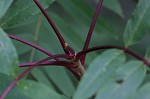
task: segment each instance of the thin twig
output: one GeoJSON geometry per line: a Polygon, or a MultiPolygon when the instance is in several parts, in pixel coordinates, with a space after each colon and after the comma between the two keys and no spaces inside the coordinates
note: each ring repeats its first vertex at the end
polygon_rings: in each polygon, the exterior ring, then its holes
{"type": "MultiPolygon", "coordinates": [[[[62,66],[68,67],[68,65],[72,65],[72,63],[67,61],[47,61],[49,62],[45,62],[38,65],[36,66],[48,66],[49,64],[49,66],[53,65],[62,66]]],[[[28,67],[32,66],[38,62],[28,62],[30,63],[25,63],[19,64],[19,67],[28,67]]]]}
{"type": "Polygon", "coordinates": [[[10,38],[23,43],[32,47],[48,55],[49,56],[53,56],[53,54],[39,46],[33,43],[22,39],[13,35],[9,34],[7,34],[10,38]]]}
{"type": "Polygon", "coordinates": [[[71,53],[71,54],[75,54],[71,52],[71,50],[72,48],[65,41],[57,28],[52,20],[45,10],[39,2],[38,0],[34,0],[35,3],[36,3],[36,4],[44,15],[54,31],[55,33],[56,34],[60,42],[62,47],[63,47],[63,49],[65,51],[66,54],[70,54],[71,53]],[[71,49],[70,48],[71,48],[71,49]]]}
{"type": "Polygon", "coordinates": [[[104,45],[106,46],[99,46],[90,48],[85,50],[86,51],[81,51],[77,53],[76,58],[75,56],[76,61],[80,60],[81,57],[90,52],[96,51],[97,50],[110,49],[117,49],[122,50],[126,53],[134,57],[140,61],[141,61],[146,65],[149,67],[150,67],[150,63],[144,58],[138,55],[127,48],[118,46],[108,45],[104,45]]]}
{"type": "MultiPolygon", "coordinates": [[[[81,51],[84,51],[88,48],[92,35],[96,22],[99,14],[102,6],[103,0],[99,0],[98,6],[97,7],[92,21],[90,26],[88,34],[86,40],[84,44],[83,50],[81,51]]],[[[84,62],[85,60],[86,54],[84,55],[83,55],[81,59],[81,62],[84,66],[84,62]]]]}
{"type": "Polygon", "coordinates": [[[0,97],[0,99],[4,99],[5,97],[9,92],[16,84],[16,83],[28,73],[36,66],[47,61],[51,59],[60,58],[60,57],[65,58],[69,56],[65,54],[56,54],[58,55],[54,55],[50,57],[48,57],[42,60],[31,66],[24,71],[12,82],[2,94],[0,97]]]}
{"type": "MultiPolygon", "coordinates": [[[[29,42],[25,40],[23,40],[17,37],[10,34],[8,34],[9,37],[13,39],[23,43],[32,47],[48,55],[49,56],[53,56],[53,54],[52,54],[39,46],[36,45],[36,44],[29,42]]],[[[70,70],[70,73],[71,71],[78,80],[80,79],[80,77],[76,72],[74,69],[68,67],[72,67],[73,66],[69,65],[67,67],[68,70],[70,70]]],[[[61,61],[61,60],[57,58],[54,60],[60,61],[61,61]]]]}

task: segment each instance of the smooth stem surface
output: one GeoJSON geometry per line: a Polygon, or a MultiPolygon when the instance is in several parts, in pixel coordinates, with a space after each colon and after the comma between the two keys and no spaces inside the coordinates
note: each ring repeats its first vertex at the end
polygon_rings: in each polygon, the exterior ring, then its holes
{"type": "Polygon", "coordinates": [[[30,42],[17,37],[10,34],[6,34],[9,36],[7,37],[11,37],[10,38],[23,43],[32,47],[40,51],[41,52],[42,52],[48,55],[49,56],[53,56],[53,54],[52,54],[46,50],[35,44],[30,42]]]}
{"type": "Polygon", "coordinates": [[[64,50],[66,54],[70,54],[70,50],[68,46],[67,47],[66,49],[66,44],[67,44],[63,38],[59,31],[52,20],[42,6],[39,2],[38,0],[34,0],[34,1],[44,15],[51,26],[58,38],[60,42],[62,47],[63,47],[63,51],[64,50]]]}
{"type": "MultiPolygon", "coordinates": [[[[84,47],[82,51],[84,51],[88,48],[92,35],[96,22],[99,14],[102,6],[103,0],[99,0],[98,6],[97,7],[92,21],[90,27],[87,37],[85,42],[84,47]]],[[[84,62],[85,60],[86,54],[82,56],[84,57],[81,58],[81,62],[84,66],[84,62]]]]}
{"type": "Polygon", "coordinates": [[[134,57],[140,61],[141,61],[146,65],[149,67],[150,67],[150,63],[144,58],[138,55],[127,48],[123,47],[110,45],[105,45],[107,46],[99,46],[87,49],[84,51],[82,51],[78,52],[76,56],[76,60],[80,60],[81,57],[90,52],[97,51],[95,50],[109,49],[117,49],[122,50],[126,53],[134,57]]]}
{"type": "MultiPolygon", "coordinates": [[[[53,56],[53,54],[52,54],[39,46],[36,45],[36,44],[29,42],[25,40],[23,40],[17,37],[10,34],[7,35],[10,37],[10,38],[18,41],[30,46],[46,54],[49,56],[53,56]]],[[[68,63],[67,68],[69,71],[70,69],[70,73],[71,71],[78,80],[80,79],[80,75],[78,75],[74,69],[70,68],[71,67],[72,67],[71,63],[70,66],[68,63]]],[[[55,59],[55,60],[60,61],[62,61],[60,59],[56,58],[55,59]]]]}
{"type": "Polygon", "coordinates": [[[48,57],[40,61],[28,68],[19,75],[8,87],[4,92],[4,94],[3,92],[0,98],[0,99],[4,99],[5,97],[9,92],[16,84],[19,80],[25,76],[25,74],[29,73],[34,67],[49,60],[51,59],[60,58],[58,57],[66,58],[66,54],[57,54],[59,55],[54,55],[50,57],[48,57]]]}
{"type": "MultiPolygon", "coordinates": [[[[68,65],[72,65],[73,64],[67,61],[48,61],[50,62],[45,62],[38,65],[36,66],[46,66],[50,65],[48,66],[54,65],[61,66],[68,67],[68,65]]],[[[32,66],[38,62],[28,62],[30,63],[25,63],[19,64],[19,67],[28,67],[32,66]]]]}

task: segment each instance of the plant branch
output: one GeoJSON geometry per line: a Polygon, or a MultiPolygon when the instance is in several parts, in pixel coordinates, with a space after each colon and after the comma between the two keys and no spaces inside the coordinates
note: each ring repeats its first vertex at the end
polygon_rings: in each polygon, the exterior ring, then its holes
{"type": "MultiPolygon", "coordinates": [[[[103,0],[99,0],[98,6],[97,7],[92,21],[90,27],[86,40],[84,44],[84,47],[82,51],[86,51],[84,50],[88,49],[89,44],[91,39],[94,28],[99,14],[102,6],[103,0]]],[[[84,55],[83,55],[81,59],[81,62],[84,66],[84,62],[85,60],[86,54],[84,55]]]]}
{"type": "MultiPolygon", "coordinates": [[[[38,65],[36,66],[41,66],[50,65],[48,66],[52,65],[63,66],[67,68],[70,72],[72,72],[77,79],[80,80],[81,77],[80,76],[76,71],[72,63],[73,62],[61,61],[51,61],[49,62],[45,62],[38,65]]],[[[32,62],[30,63],[24,63],[19,65],[19,67],[28,67],[32,66],[38,62],[32,62]]]]}
{"type": "Polygon", "coordinates": [[[7,34],[10,38],[18,41],[30,46],[48,55],[49,56],[53,56],[53,54],[52,54],[39,46],[38,46],[35,44],[25,40],[19,38],[10,34],[7,34]]]}
{"type": "Polygon", "coordinates": [[[4,94],[3,92],[0,98],[0,99],[4,99],[5,97],[9,92],[16,84],[16,83],[28,73],[36,66],[45,62],[51,59],[59,58],[62,57],[60,58],[65,58],[69,55],[66,56],[66,54],[56,54],[58,55],[54,55],[50,57],[48,57],[42,60],[31,66],[24,71],[11,83],[4,92],[4,94]]]}
{"type": "MultiPolygon", "coordinates": [[[[80,80],[80,75],[77,73],[72,65],[72,63],[65,61],[52,61],[48,62],[45,62],[38,65],[36,66],[45,66],[49,65],[49,66],[53,65],[62,66],[66,67],[70,72],[72,72],[75,77],[79,80],[80,80]]],[[[38,62],[30,62],[32,63],[28,63],[20,64],[19,67],[29,67],[37,63],[38,62]]]]}
{"type": "MultiPolygon", "coordinates": [[[[45,62],[38,65],[36,66],[40,66],[53,65],[62,66],[69,67],[67,66],[73,64],[67,61],[47,61],[49,62],[45,62]]],[[[30,63],[25,63],[19,64],[19,67],[28,67],[32,66],[38,62],[28,62],[30,63]]]]}
{"type": "MultiPolygon", "coordinates": [[[[25,40],[23,40],[17,37],[10,34],[7,34],[9,37],[13,39],[28,45],[46,54],[49,56],[53,56],[53,54],[52,54],[39,46],[38,46],[33,43],[29,42],[25,40]]],[[[74,69],[71,68],[69,68],[73,66],[69,65],[68,64],[67,69],[68,69],[75,75],[78,80],[80,79],[80,76],[78,75],[74,69]]],[[[62,60],[56,58],[55,60],[60,61],[62,60]]]]}
{"type": "Polygon", "coordinates": [[[39,2],[38,0],[34,0],[34,1],[44,15],[51,26],[58,38],[60,42],[62,47],[63,47],[63,51],[64,50],[66,54],[71,54],[69,53],[73,54],[75,54],[70,51],[71,49],[69,48],[71,48],[65,41],[57,28],[52,20],[42,6],[39,2]],[[66,45],[67,45],[67,46],[66,47],[66,45]]]}
{"type": "Polygon", "coordinates": [[[76,61],[80,60],[81,57],[90,52],[97,51],[95,50],[109,49],[117,49],[122,50],[126,53],[129,54],[134,57],[140,61],[141,61],[146,65],[149,67],[150,67],[150,63],[144,58],[138,55],[127,48],[123,47],[110,45],[105,45],[107,46],[99,46],[87,49],[85,51],[81,51],[77,53],[76,58],[75,56],[76,61]]]}

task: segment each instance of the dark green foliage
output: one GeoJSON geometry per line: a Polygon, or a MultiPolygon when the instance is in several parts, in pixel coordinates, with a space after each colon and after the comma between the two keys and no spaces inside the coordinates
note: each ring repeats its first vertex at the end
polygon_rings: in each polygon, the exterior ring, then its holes
{"type": "MultiPolygon", "coordinates": [[[[94,97],[94,99],[149,99],[150,85],[150,80],[149,75],[146,74],[147,67],[140,61],[125,55],[123,51],[114,49],[110,50],[93,52],[87,55],[86,62],[87,69],[80,82],[78,81],[70,71],[63,67],[55,66],[37,67],[31,71],[28,75],[15,86],[6,97],[6,99],[73,99],[88,99],[94,97]]],[[[18,67],[19,63],[32,62],[48,57],[40,52],[28,46],[16,41],[11,41],[7,34],[12,34],[16,36],[35,43],[40,46],[55,54],[64,53],[58,40],[52,29],[38,8],[32,0],[1,0],[0,3],[0,95],[19,74],[23,69],[18,67]]],[[[105,45],[131,46],[133,52],[134,52],[149,60],[150,58],[149,42],[144,35],[148,36],[150,25],[150,0],[139,0],[128,21],[124,22],[124,16],[122,8],[118,0],[104,0],[104,6],[96,24],[90,44],[90,47],[105,45]]],[[[50,16],[60,31],[67,43],[77,52],[82,50],[90,24],[95,10],[95,6],[99,0],[91,0],[91,2],[86,2],[89,0],[39,0],[50,16]]]]}

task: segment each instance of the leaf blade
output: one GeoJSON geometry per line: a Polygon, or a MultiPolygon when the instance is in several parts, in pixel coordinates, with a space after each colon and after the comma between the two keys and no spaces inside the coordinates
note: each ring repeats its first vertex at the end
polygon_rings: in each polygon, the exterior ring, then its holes
{"type": "Polygon", "coordinates": [[[137,6],[137,7],[129,20],[125,28],[124,33],[124,38],[125,46],[133,45],[134,44],[140,41],[144,36],[148,30],[150,26],[150,21],[146,20],[149,19],[150,15],[150,11],[149,13],[150,7],[150,1],[148,0],[140,0],[137,6]]]}
{"type": "Polygon", "coordinates": [[[144,64],[138,61],[131,61],[127,63],[126,63],[122,66],[117,68],[116,72],[114,72],[114,75],[107,80],[110,83],[107,83],[101,88],[97,94],[96,99],[102,99],[100,98],[107,99],[111,99],[109,98],[116,99],[127,99],[127,97],[128,97],[134,92],[135,92],[142,82],[145,76],[145,73],[144,64]]]}
{"type": "MultiPolygon", "coordinates": [[[[34,4],[33,0],[22,0],[24,1],[20,0],[17,0],[11,8],[7,12],[4,17],[4,19],[3,17],[0,21],[0,26],[4,28],[4,29],[8,29],[28,19],[32,16],[40,12],[40,11],[37,7],[35,3],[34,4]]],[[[44,9],[48,8],[49,4],[51,4],[56,0],[39,0],[41,4],[44,8],[44,9]]]]}
{"type": "Polygon", "coordinates": [[[148,84],[143,85],[137,92],[135,95],[134,99],[149,99],[150,95],[149,93],[150,91],[150,83],[146,83],[148,84]]]}
{"type": "Polygon", "coordinates": [[[59,94],[52,89],[52,90],[48,87],[47,86],[42,84],[43,83],[39,83],[29,80],[27,80],[23,82],[25,84],[23,88],[24,89],[22,89],[25,94],[33,99],[46,99],[50,98],[55,99],[63,99],[63,96],[59,94]]]}
{"type": "MultiPolygon", "coordinates": [[[[123,12],[118,0],[105,0],[103,4],[103,6],[117,14],[122,17],[124,17],[123,12]]],[[[100,0],[95,0],[97,2],[100,0]]]]}
{"type": "Polygon", "coordinates": [[[3,73],[7,74],[8,75],[16,76],[18,72],[18,68],[19,69],[17,65],[18,65],[18,57],[16,51],[16,50],[13,45],[11,41],[0,27],[0,36],[1,34],[0,39],[0,65],[1,63],[0,68],[0,72],[3,73]]]}
{"type": "Polygon", "coordinates": [[[1,0],[0,3],[0,18],[4,15],[9,7],[13,1],[14,0],[1,0]]]}
{"type": "Polygon", "coordinates": [[[47,68],[49,67],[45,67],[45,69],[49,77],[59,89],[61,92],[62,93],[67,96],[69,97],[73,97],[72,96],[75,90],[75,88],[72,81],[71,80],[64,67],[59,67],[53,66],[55,67],[50,66],[52,67],[47,68]],[[58,71],[60,72],[55,72],[58,71]],[[64,79],[65,77],[65,81],[64,79]]]}
{"type": "Polygon", "coordinates": [[[85,74],[82,79],[79,85],[76,93],[75,94],[73,99],[84,99],[92,97],[92,96],[96,91],[97,90],[102,86],[103,86],[104,83],[105,85],[106,78],[108,79],[111,75],[116,67],[117,66],[120,64],[121,64],[125,61],[125,57],[122,51],[117,50],[113,49],[114,50],[109,50],[105,52],[95,60],[94,61],[90,66],[85,74]],[[105,72],[107,72],[107,75],[104,75],[105,72]],[[109,72],[106,70],[110,70],[109,72]],[[100,64],[98,65],[95,64],[100,64]]]}
{"type": "MultiPolygon", "coordinates": [[[[31,98],[24,94],[22,90],[21,90],[19,86],[15,85],[17,86],[14,86],[13,90],[12,88],[11,91],[7,94],[6,99],[12,99],[13,96],[13,99],[31,99],[31,98]]],[[[3,94],[1,93],[5,91],[3,90],[7,90],[6,89],[13,80],[13,78],[5,74],[1,73],[0,74],[0,95],[3,94]]]]}

